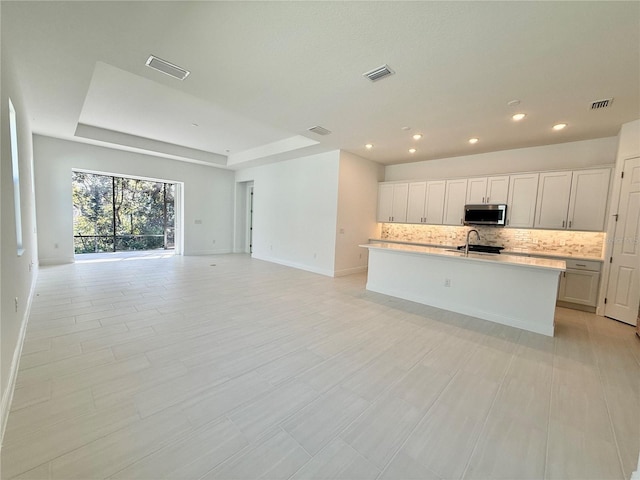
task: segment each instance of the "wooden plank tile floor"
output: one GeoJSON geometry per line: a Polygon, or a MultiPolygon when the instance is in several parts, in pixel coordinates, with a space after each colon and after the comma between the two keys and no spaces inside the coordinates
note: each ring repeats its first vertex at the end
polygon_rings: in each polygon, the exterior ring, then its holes
{"type": "Polygon", "coordinates": [[[141,259],[131,255],[41,268],[2,451],[2,479],[365,479],[630,479],[640,451],[640,343],[631,327],[587,313],[558,308],[554,339],[365,291],[365,274],[334,279],[237,255],[194,257],[151,255],[141,259]]]}

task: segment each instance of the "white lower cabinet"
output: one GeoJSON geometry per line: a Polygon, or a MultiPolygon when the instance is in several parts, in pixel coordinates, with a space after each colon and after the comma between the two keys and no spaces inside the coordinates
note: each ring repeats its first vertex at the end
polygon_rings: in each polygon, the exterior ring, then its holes
{"type": "Polygon", "coordinates": [[[600,262],[592,261],[588,261],[566,260],[567,270],[561,275],[560,280],[558,296],[558,301],[594,307],[596,307],[601,266],[600,262]]]}

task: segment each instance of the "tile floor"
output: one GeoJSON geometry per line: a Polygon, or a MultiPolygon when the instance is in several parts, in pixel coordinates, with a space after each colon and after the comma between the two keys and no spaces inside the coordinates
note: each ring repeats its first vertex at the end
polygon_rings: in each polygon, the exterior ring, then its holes
{"type": "Polygon", "coordinates": [[[88,257],[84,263],[41,268],[2,451],[2,479],[327,479],[629,479],[636,466],[640,444],[640,344],[632,327],[579,311],[558,309],[555,339],[365,291],[365,274],[333,279],[237,255],[178,257],[157,254],[144,257],[88,257]]]}

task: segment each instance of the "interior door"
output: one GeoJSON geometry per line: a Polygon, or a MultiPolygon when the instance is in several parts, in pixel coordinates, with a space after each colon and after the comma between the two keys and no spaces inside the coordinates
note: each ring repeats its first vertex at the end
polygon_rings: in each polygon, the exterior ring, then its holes
{"type": "Polygon", "coordinates": [[[613,241],[613,252],[606,297],[605,316],[633,325],[637,325],[638,308],[640,301],[640,157],[625,160],[618,208],[617,212],[618,216],[613,241]]]}

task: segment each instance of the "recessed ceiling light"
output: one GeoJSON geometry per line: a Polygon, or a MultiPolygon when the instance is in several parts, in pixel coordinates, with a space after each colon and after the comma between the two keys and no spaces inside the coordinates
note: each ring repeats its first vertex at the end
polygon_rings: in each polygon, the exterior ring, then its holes
{"type": "Polygon", "coordinates": [[[367,143],[369,144],[365,144],[365,148],[370,149],[374,148],[373,147],[373,144],[367,143]]]}
{"type": "Polygon", "coordinates": [[[191,126],[196,127],[200,126],[198,124],[194,122],[195,123],[191,123],[191,126]]]}
{"type": "Polygon", "coordinates": [[[512,119],[515,121],[519,121],[525,118],[526,116],[526,114],[524,113],[517,113],[512,116],[512,119]]]}
{"type": "Polygon", "coordinates": [[[421,134],[414,134],[413,137],[414,140],[418,140],[422,138],[424,136],[421,134]]]}
{"type": "Polygon", "coordinates": [[[478,142],[480,140],[477,138],[470,138],[469,141],[470,144],[474,144],[478,142]]]}
{"type": "Polygon", "coordinates": [[[506,104],[509,106],[516,106],[520,104],[520,100],[515,99],[510,101],[506,104]]]}
{"type": "Polygon", "coordinates": [[[413,153],[412,154],[416,152],[416,149],[415,148],[411,148],[410,150],[409,148],[409,153],[413,153]]]}
{"type": "Polygon", "coordinates": [[[404,126],[401,128],[403,131],[407,131],[411,129],[412,128],[408,126],[404,126]]]}
{"type": "Polygon", "coordinates": [[[555,125],[552,128],[557,131],[562,130],[567,127],[567,124],[565,123],[559,123],[555,125]]]}

